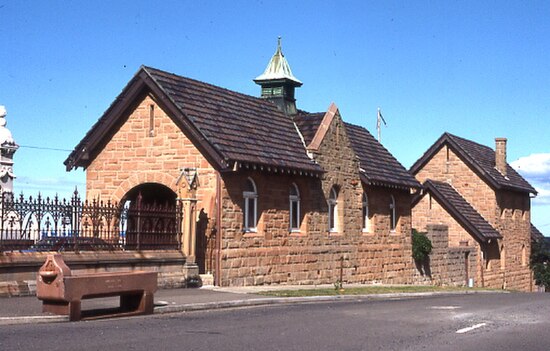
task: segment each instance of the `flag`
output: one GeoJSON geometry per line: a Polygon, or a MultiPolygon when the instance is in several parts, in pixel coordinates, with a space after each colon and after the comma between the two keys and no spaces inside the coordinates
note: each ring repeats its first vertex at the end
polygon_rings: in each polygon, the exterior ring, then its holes
{"type": "Polygon", "coordinates": [[[387,124],[384,118],[381,113],[380,108],[378,110],[378,127],[380,127],[380,121],[382,121],[387,127],[387,124]]]}

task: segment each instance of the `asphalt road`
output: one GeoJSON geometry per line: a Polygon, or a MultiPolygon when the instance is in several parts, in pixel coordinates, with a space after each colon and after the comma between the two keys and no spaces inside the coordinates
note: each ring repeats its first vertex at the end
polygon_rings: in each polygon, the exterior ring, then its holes
{"type": "Polygon", "coordinates": [[[0,350],[256,350],[473,350],[550,350],[550,294],[512,294],[483,294],[440,296],[384,301],[365,300],[316,303],[197,312],[80,322],[0,326],[0,350]]]}

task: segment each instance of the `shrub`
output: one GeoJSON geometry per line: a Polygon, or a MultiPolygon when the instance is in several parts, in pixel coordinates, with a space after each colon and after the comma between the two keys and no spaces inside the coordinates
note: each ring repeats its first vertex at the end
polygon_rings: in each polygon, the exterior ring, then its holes
{"type": "Polygon", "coordinates": [[[432,244],[430,240],[426,235],[426,233],[420,232],[413,228],[412,233],[412,255],[415,261],[422,262],[427,259],[432,250],[432,244]]]}
{"type": "Polygon", "coordinates": [[[531,260],[530,264],[533,271],[533,275],[537,285],[545,286],[546,291],[550,291],[550,249],[544,240],[539,242],[532,242],[531,249],[531,260]]]}

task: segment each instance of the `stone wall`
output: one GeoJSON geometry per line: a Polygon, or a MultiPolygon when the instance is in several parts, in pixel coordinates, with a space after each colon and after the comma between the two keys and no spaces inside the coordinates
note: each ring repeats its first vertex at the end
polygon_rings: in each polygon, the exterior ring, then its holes
{"type": "MultiPolygon", "coordinates": [[[[121,124],[119,128],[112,131],[112,135],[101,151],[92,161],[86,170],[87,200],[99,199],[120,202],[134,187],[147,183],[160,184],[170,189],[181,198],[195,197],[197,199],[195,220],[200,222],[197,227],[201,228],[197,242],[200,246],[196,253],[199,267],[202,273],[210,262],[209,257],[205,255],[207,238],[215,224],[217,172],[194,144],[155,101],[151,96],[146,96],[121,124]],[[196,193],[191,194],[187,192],[188,185],[182,175],[183,168],[196,168],[198,183],[196,193]]],[[[192,263],[196,257],[187,257],[192,263]]]]}
{"type": "MultiPolygon", "coordinates": [[[[484,262],[479,258],[478,269],[478,282],[481,278],[486,287],[497,288],[508,288],[517,290],[528,291],[532,290],[531,275],[528,265],[530,254],[530,200],[528,194],[502,189],[493,189],[445,144],[415,176],[421,182],[430,179],[449,183],[503,236],[502,240],[495,241],[478,250],[478,256],[482,257],[479,250],[484,249],[484,262]]],[[[436,215],[431,217],[432,223],[441,223],[449,225],[451,242],[453,246],[465,236],[463,229],[457,227],[448,214],[442,213],[435,208],[436,215]],[[441,216],[438,221],[436,216],[441,216]]],[[[428,223],[425,215],[426,203],[422,203],[414,215],[414,221],[420,225],[424,225],[428,223]]]]}
{"type": "Polygon", "coordinates": [[[478,251],[476,246],[467,246],[449,247],[449,234],[448,227],[444,225],[428,225],[426,235],[431,240],[433,248],[428,260],[423,264],[417,264],[416,281],[441,286],[467,286],[469,278],[474,279],[474,286],[481,286],[481,282],[476,277],[476,270],[478,258],[478,251]]]}
{"type": "Polygon", "coordinates": [[[531,247],[530,224],[530,200],[528,194],[502,190],[498,193],[497,200],[497,212],[500,213],[496,229],[503,235],[504,239],[499,243],[501,255],[499,264],[502,271],[502,285],[509,289],[528,291],[532,290],[531,273],[529,266],[531,247]]]}
{"type": "Polygon", "coordinates": [[[192,142],[150,96],[147,96],[113,134],[100,153],[95,157],[86,170],[87,199],[97,199],[119,201],[134,187],[144,183],[155,183],[164,185],[177,193],[178,189],[177,181],[181,174],[181,169],[186,167],[197,168],[200,184],[197,195],[200,202],[199,209],[204,208],[209,214],[213,211],[216,183],[216,172],[206,159],[192,142]],[[154,116],[152,127],[150,117],[151,109],[153,109],[154,116]]]}
{"type": "MultiPolygon", "coordinates": [[[[184,273],[185,258],[181,252],[175,251],[149,251],[147,252],[89,252],[73,253],[67,252],[62,254],[64,260],[74,274],[94,273],[110,271],[137,271],[137,270],[158,272],[158,285],[162,288],[173,288],[186,287],[188,280],[184,273]]],[[[39,269],[44,263],[48,253],[31,253],[9,252],[0,254],[0,297],[34,295],[36,290],[36,276],[39,269]]]]}
{"type": "Polygon", "coordinates": [[[419,231],[427,231],[427,227],[434,224],[447,226],[449,228],[448,233],[449,246],[453,246],[455,247],[465,243],[468,245],[474,245],[475,240],[442,206],[436,199],[432,197],[430,193],[426,193],[414,206],[412,209],[412,217],[413,227],[419,231]]]}
{"type": "Polygon", "coordinates": [[[450,183],[461,195],[470,204],[492,225],[496,225],[496,212],[497,212],[495,191],[486,183],[471,169],[460,158],[452,149],[444,145],[415,176],[422,184],[427,179],[450,183]]]}
{"type": "Polygon", "coordinates": [[[347,139],[343,125],[338,117],[334,119],[326,136],[315,156],[316,160],[327,172],[319,178],[305,177],[292,174],[278,174],[248,170],[223,175],[222,252],[221,285],[302,284],[330,284],[340,279],[340,267],[343,266],[343,281],[349,283],[383,283],[404,284],[412,282],[413,268],[410,231],[411,227],[410,204],[411,196],[408,190],[401,190],[363,185],[359,179],[356,159],[347,139]],[[256,233],[244,233],[242,229],[243,217],[243,191],[247,177],[253,178],[258,190],[258,209],[260,217],[256,233]],[[297,185],[301,194],[302,222],[299,232],[289,232],[289,188],[293,182],[297,185]],[[327,199],[334,184],[339,188],[338,202],[340,226],[337,232],[329,232],[327,199]],[[369,208],[372,215],[372,231],[363,233],[362,216],[362,194],[364,189],[369,197],[369,208]],[[397,208],[397,227],[395,231],[390,230],[390,203],[391,195],[395,197],[397,208]]]}

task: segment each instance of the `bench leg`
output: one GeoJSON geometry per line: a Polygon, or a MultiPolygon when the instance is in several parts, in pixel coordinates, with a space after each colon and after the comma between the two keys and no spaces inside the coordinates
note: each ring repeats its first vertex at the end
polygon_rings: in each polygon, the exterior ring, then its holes
{"type": "Polygon", "coordinates": [[[69,320],[72,321],[77,321],[81,320],[81,302],[80,300],[78,301],[71,301],[69,304],[69,320]]]}
{"type": "Polygon", "coordinates": [[[140,306],[140,310],[145,314],[153,314],[154,310],[154,294],[146,292],[144,292],[144,293],[141,300],[140,306]]]}
{"type": "Polygon", "coordinates": [[[70,321],[77,321],[81,319],[81,301],[73,301],[69,302],[63,301],[47,301],[43,301],[43,307],[41,311],[58,315],[68,315],[70,321]]]}
{"type": "Polygon", "coordinates": [[[120,305],[122,310],[128,312],[135,312],[143,314],[152,314],[154,309],[154,295],[146,292],[142,292],[144,293],[121,295],[120,298],[120,305]]]}
{"type": "Polygon", "coordinates": [[[43,300],[43,306],[42,311],[46,313],[50,313],[58,315],[69,315],[69,303],[65,301],[61,301],[43,300]]]}

